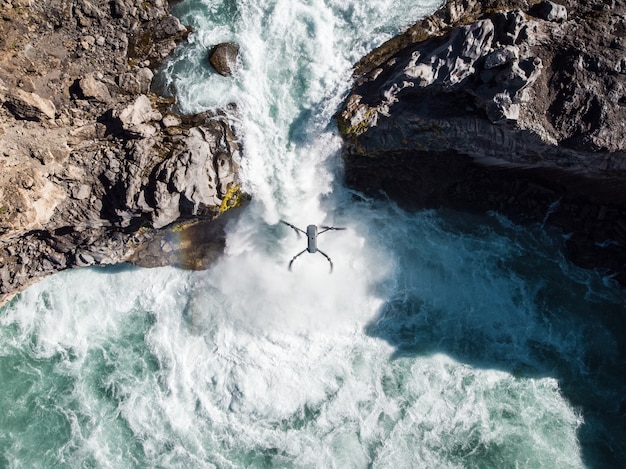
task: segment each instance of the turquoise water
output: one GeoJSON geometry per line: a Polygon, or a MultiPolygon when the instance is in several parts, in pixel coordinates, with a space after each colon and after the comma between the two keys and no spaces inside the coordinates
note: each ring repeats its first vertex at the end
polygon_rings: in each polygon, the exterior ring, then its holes
{"type": "Polygon", "coordinates": [[[181,111],[191,112],[235,102],[245,152],[241,163],[245,186],[255,199],[229,228],[226,254],[214,268],[201,272],[123,266],[75,270],[56,275],[28,289],[0,311],[0,467],[203,467],[412,468],[503,467],[617,467],[626,465],[625,423],[624,293],[600,275],[572,266],[562,255],[562,237],[539,226],[521,227],[496,214],[472,215],[443,211],[404,212],[387,201],[367,199],[342,187],[340,145],[332,117],[348,89],[351,64],[372,47],[438,6],[436,2],[361,2],[213,1],[182,1],[174,12],[195,29],[190,44],[181,48],[158,77],[161,87],[177,90],[181,111]],[[321,235],[318,245],[334,259],[332,276],[323,256],[303,254],[290,273],[285,266],[305,245],[290,229],[277,221],[282,218],[304,228],[308,223],[333,224],[348,229],[321,235]],[[242,45],[241,70],[231,80],[212,73],[205,58],[211,44],[233,40],[242,45]]]}

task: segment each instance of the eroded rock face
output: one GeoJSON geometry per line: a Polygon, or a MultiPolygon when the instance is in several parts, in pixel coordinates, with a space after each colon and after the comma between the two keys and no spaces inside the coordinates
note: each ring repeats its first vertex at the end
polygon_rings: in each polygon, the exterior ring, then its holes
{"type": "MultiPolygon", "coordinates": [[[[482,121],[486,124],[502,124],[501,129],[513,128],[504,124],[519,122],[521,105],[530,99],[529,89],[540,75],[543,68],[542,59],[534,54],[527,39],[528,29],[537,27],[532,20],[527,20],[522,12],[513,10],[495,13],[486,18],[452,29],[449,33],[431,38],[403,51],[359,80],[341,113],[341,124],[345,134],[359,136],[359,143],[367,153],[369,146],[392,151],[406,147],[407,132],[412,132],[418,122],[456,127],[451,119],[482,121]],[[369,140],[381,136],[385,143],[369,140]],[[378,132],[385,126],[385,132],[378,132]]],[[[465,152],[465,147],[474,146],[475,134],[459,132],[453,137],[444,133],[439,136],[439,149],[454,147],[465,152]]],[[[472,156],[499,156],[504,148],[492,145],[476,147],[472,156]]],[[[426,133],[431,140],[436,132],[421,132],[418,136],[426,133]]]]}
{"type": "Polygon", "coordinates": [[[499,210],[510,215],[551,222],[570,234],[569,247],[574,260],[585,266],[608,268],[626,283],[626,198],[624,191],[626,136],[626,107],[619,103],[626,90],[626,80],[621,61],[626,49],[621,38],[626,34],[625,2],[548,2],[452,0],[431,17],[425,19],[363,59],[356,67],[356,82],[339,115],[339,127],[345,137],[346,178],[350,185],[361,190],[384,190],[408,208],[447,206],[460,209],[499,210]]]}
{"type": "MultiPolygon", "coordinates": [[[[181,234],[193,220],[206,224],[242,199],[237,174],[239,146],[226,114],[179,116],[172,110],[173,102],[150,92],[154,69],[189,32],[168,11],[166,1],[117,0],[103,3],[74,0],[43,0],[35,3],[19,0],[4,0],[0,10],[1,47],[0,68],[0,303],[38,278],[69,267],[115,263],[135,259],[138,251],[146,250],[162,228],[179,222],[181,234]]],[[[223,240],[212,241],[196,237],[217,248],[223,240]]],[[[205,252],[212,259],[218,251],[205,252]]],[[[200,258],[193,265],[207,265],[200,258]]]]}

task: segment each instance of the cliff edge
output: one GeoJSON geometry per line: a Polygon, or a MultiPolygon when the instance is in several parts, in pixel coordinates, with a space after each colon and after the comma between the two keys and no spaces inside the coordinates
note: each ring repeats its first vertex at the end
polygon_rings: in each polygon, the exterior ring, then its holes
{"type": "Polygon", "coordinates": [[[154,71],[190,31],[168,12],[168,1],[116,0],[104,3],[85,0],[0,0],[0,304],[33,281],[67,268],[130,261],[143,265],[175,264],[193,268],[203,268],[213,255],[198,247],[197,256],[179,250],[193,251],[196,237],[219,248],[220,240],[214,229],[207,229],[216,236],[209,240],[197,224],[205,225],[242,200],[236,167],[241,148],[227,117],[217,112],[183,117],[173,111],[174,100],[160,97],[151,90],[154,71]],[[185,246],[167,239],[174,232],[177,239],[190,238],[185,246]],[[163,256],[155,256],[155,242],[163,256]]]}
{"type": "Polygon", "coordinates": [[[345,139],[344,154],[347,184],[354,188],[371,192],[383,191],[407,208],[442,207],[465,210],[496,210],[520,220],[533,220],[553,224],[568,234],[567,248],[572,260],[582,266],[604,269],[626,285],[626,131],[626,1],[596,1],[450,0],[439,10],[362,59],[355,67],[355,83],[338,116],[338,124],[345,139]]]}

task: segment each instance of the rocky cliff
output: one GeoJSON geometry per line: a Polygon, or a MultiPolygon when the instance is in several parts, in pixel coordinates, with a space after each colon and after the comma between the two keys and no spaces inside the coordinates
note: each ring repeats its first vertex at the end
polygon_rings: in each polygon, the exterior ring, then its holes
{"type": "Polygon", "coordinates": [[[120,0],[97,2],[86,0],[0,0],[0,304],[21,288],[46,275],[71,267],[131,261],[147,265],[174,263],[188,267],[201,267],[215,254],[199,248],[194,256],[195,243],[189,242],[183,247],[168,240],[168,232],[179,238],[202,239],[206,245],[220,246],[219,229],[199,229],[242,199],[236,170],[240,149],[229,121],[218,113],[179,117],[173,110],[174,101],[153,94],[151,86],[155,69],[191,31],[169,14],[167,1],[120,0]],[[159,258],[153,254],[155,249],[170,254],[159,258]]]}
{"type": "Polygon", "coordinates": [[[626,284],[626,100],[626,2],[620,0],[579,2],[574,0],[544,1],[508,0],[450,0],[434,14],[366,56],[355,68],[355,84],[337,118],[345,141],[344,151],[347,183],[352,187],[370,192],[383,191],[407,208],[444,207],[466,210],[497,210],[517,218],[551,223],[570,235],[566,245],[573,260],[584,266],[606,269],[626,284]]]}

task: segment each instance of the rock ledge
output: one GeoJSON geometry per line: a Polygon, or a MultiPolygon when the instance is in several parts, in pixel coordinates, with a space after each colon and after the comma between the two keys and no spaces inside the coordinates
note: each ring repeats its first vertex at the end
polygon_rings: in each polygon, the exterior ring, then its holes
{"type": "Polygon", "coordinates": [[[449,0],[443,8],[363,58],[355,68],[355,84],[337,118],[345,141],[344,152],[347,182],[352,187],[370,192],[384,191],[406,208],[443,207],[465,210],[497,210],[519,219],[552,223],[569,235],[567,246],[572,259],[582,266],[605,269],[626,285],[626,194],[623,189],[626,178],[626,42],[626,5],[622,0],[581,2],[449,0]]]}

